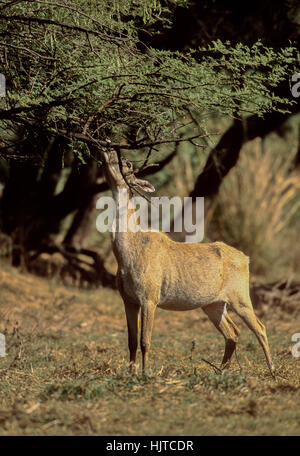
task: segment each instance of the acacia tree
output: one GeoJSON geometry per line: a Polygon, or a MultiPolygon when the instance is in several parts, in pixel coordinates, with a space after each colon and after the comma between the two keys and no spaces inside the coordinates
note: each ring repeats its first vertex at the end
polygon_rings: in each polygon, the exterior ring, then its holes
{"type": "MultiPolygon", "coordinates": [[[[74,241],[77,233],[84,223],[95,196],[107,188],[102,179],[101,163],[98,158],[98,148],[111,148],[134,151],[137,158],[150,157],[152,151],[163,144],[189,141],[196,147],[203,147],[203,137],[212,133],[207,131],[206,120],[211,113],[238,118],[251,115],[262,116],[275,110],[283,115],[290,110],[292,102],[289,98],[276,94],[276,88],[285,81],[296,65],[296,50],[290,46],[276,51],[258,42],[249,47],[240,43],[234,46],[217,40],[207,46],[182,52],[153,48],[140,40],[143,24],[158,28],[171,22],[176,7],[188,8],[190,2],[182,0],[133,2],[128,0],[119,0],[112,5],[108,0],[67,2],[38,0],[34,1],[19,0],[5,3],[0,6],[0,32],[1,70],[7,80],[7,92],[0,115],[0,131],[2,166],[7,166],[7,176],[1,202],[2,230],[11,236],[13,249],[12,262],[17,266],[22,260],[28,265],[42,251],[53,252],[59,250],[86,276],[92,276],[82,266],[76,253],[92,256],[94,263],[92,279],[99,277],[104,284],[112,279],[104,272],[102,259],[91,250],[75,248],[74,241]],[[71,213],[73,217],[63,242],[59,245],[56,240],[63,222],[71,213]]],[[[158,171],[174,157],[174,152],[162,159],[157,168],[140,170],[141,174],[158,171]]]]}

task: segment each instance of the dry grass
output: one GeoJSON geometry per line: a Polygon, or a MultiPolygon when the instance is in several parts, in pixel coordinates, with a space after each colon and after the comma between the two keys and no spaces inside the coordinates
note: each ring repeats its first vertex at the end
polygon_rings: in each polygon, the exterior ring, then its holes
{"type": "MultiPolygon", "coordinates": [[[[286,142],[282,142],[281,147],[276,148],[276,139],[272,138],[267,142],[263,144],[261,139],[257,138],[246,145],[242,151],[237,165],[223,182],[219,196],[215,216],[216,236],[237,247],[249,255],[251,259],[252,269],[259,274],[268,274],[270,278],[274,272],[282,273],[280,266],[287,272],[287,268],[295,263],[295,246],[293,240],[294,234],[299,233],[299,221],[294,218],[296,213],[300,207],[300,174],[296,171],[291,172],[293,159],[297,150],[295,146],[293,151],[286,151],[286,142]],[[298,222],[298,227],[292,226],[292,221],[298,222]]],[[[300,256],[299,249],[296,253],[300,256]]],[[[294,271],[289,268],[289,273],[294,271]]],[[[277,140],[280,146],[280,139],[277,140]]]]}
{"type": "Polygon", "coordinates": [[[127,333],[122,302],[118,294],[110,290],[84,291],[69,289],[33,276],[20,274],[15,270],[1,264],[0,331],[6,334],[8,355],[0,360],[0,435],[300,435],[300,404],[299,359],[291,357],[291,335],[300,330],[299,312],[283,313],[280,308],[267,312],[265,306],[263,320],[267,327],[271,346],[278,372],[278,381],[274,382],[268,373],[263,354],[252,334],[241,324],[242,333],[238,353],[242,371],[235,360],[230,371],[222,376],[218,375],[206,364],[201,361],[202,356],[215,363],[219,362],[223,353],[223,339],[200,310],[178,313],[157,311],[151,353],[151,370],[148,376],[133,376],[128,373],[127,333]]]}

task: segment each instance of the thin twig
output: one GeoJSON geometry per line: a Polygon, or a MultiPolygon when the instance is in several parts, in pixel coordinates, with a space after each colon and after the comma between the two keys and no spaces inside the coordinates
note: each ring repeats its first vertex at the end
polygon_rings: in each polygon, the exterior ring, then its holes
{"type": "Polygon", "coordinates": [[[207,359],[201,358],[202,360],[203,361],[212,367],[219,373],[222,375],[223,375],[223,373],[222,369],[221,369],[214,364],[209,361],[205,360],[207,359]]]}

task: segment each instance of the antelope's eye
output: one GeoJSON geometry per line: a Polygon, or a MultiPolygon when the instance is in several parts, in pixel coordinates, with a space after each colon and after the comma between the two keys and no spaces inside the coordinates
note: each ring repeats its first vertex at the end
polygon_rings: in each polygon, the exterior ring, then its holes
{"type": "Polygon", "coordinates": [[[126,160],[126,164],[130,170],[131,168],[132,170],[132,163],[128,160],[126,160]]]}

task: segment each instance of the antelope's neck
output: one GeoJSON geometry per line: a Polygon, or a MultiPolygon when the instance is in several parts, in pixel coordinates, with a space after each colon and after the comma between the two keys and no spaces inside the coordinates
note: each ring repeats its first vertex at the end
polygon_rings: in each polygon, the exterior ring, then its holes
{"type": "Polygon", "coordinates": [[[130,226],[134,225],[138,227],[139,225],[134,208],[130,204],[130,194],[127,188],[121,188],[113,192],[113,196],[115,203],[115,215],[112,234],[112,238],[113,250],[119,265],[119,266],[126,265],[130,265],[134,260],[137,250],[137,245],[139,237],[139,233],[133,232],[130,228],[130,226]]]}

